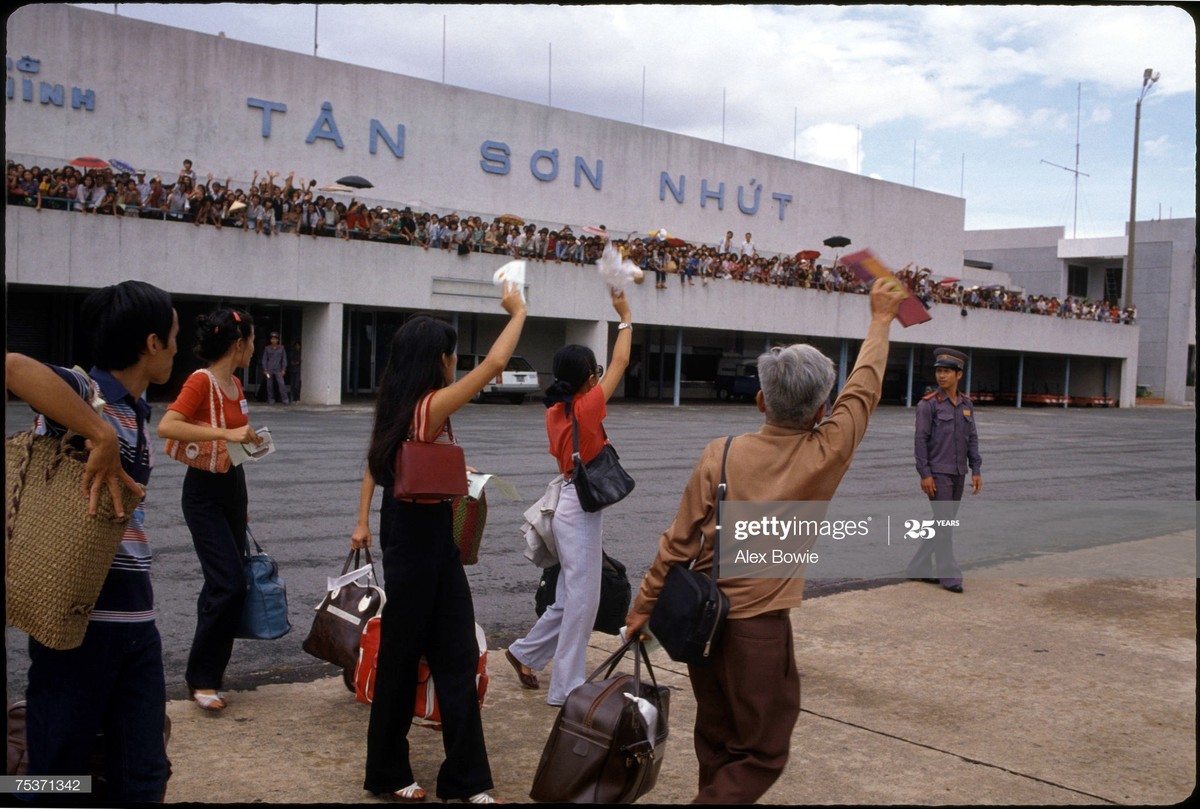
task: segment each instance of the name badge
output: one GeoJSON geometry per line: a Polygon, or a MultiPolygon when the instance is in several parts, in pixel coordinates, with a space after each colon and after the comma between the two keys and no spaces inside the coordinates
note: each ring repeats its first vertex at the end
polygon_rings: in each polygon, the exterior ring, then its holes
{"type": "Polygon", "coordinates": [[[242,398],[239,403],[242,414],[248,415],[249,411],[247,399],[242,398]]]}
{"type": "Polygon", "coordinates": [[[970,409],[964,409],[963,411],[963,415],[966,416],[971,416],[971,413],[972,414],[970,409]]]}

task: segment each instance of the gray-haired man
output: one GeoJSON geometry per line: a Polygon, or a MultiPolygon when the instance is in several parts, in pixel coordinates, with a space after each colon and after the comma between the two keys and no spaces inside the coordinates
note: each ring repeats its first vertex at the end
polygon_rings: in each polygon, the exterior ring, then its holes
{"type": "MultiPolygon", "coordinates": [[[[730,611],[709,666],[688,666],[697,706],[694,740],[699,767],[698,803],[753,804],[781,776],[789,756],[791,735],[800,710],[800,686],[794,652],[789,610],[800,605],[804,583],[803,570],[790,578],[725,578],[718,582],[730,601],[730,611]]],[[[888,351],[888,329],[905,295],[893,279],[878,279],[870,292],[871,323],[853,370],[828,413],[826,401],[836,378],[833,362],[811,346],[798,344],[764,353],[757,362],[761,386],[756,402],[766,421],[758,432],[740,435],[730,444],[726,466],[729,501],[829,501],[846,472],[880,396],[888,351]]],[[[627,618],[627,635],[640,632],[651,614],[670,566],[696,560],[695,570],[712,571],[711,539],[717,519],[715,496],[727,439],[720,438],[707,445],[686,487],[674,522],[661,536],[658,551],[627,618]]]]}

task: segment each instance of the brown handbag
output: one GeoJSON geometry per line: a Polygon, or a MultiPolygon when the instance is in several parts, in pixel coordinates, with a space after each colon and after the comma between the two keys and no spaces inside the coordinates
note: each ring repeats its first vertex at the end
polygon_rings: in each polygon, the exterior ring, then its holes
{"type": "Polygon", "coordinates": [[[309,634],[302,644],[303,650],[313,656],[346,669],[353,669],[357,662],[361,637],[369,619],[380,614],[386,601],[385,591],[379,585],[369,547],[366,551],[367,571],[352,581],[344,581],[353,571],[361,574],[359,550],[351,550],[345,562],[339,584],[326,592],[325,599],[315,608],[316,614],[309,634]]]}
{"type": "Polygon", "coordinates": [[[653,788],[662,764],[668,733],[669,692],[667,687],[658,685],[643,644],[635,636],[624,644],[592,673],[585,682],[571,691],[552,728],[535,775],[529,797],[538,802],[585,803],[625,803],[635,801],[653,788]],[[656,728],[650,729],[632,696],[640,696],[658,710],[656,728]],[[618,662],[636,644],[634,674],[613,674],[618,662]],[[642,683],[640,663],[644,660],[651,679],[650,683],[642,683]],[[605,679],[598,679],[601,671],[607,668],[605,679]]]}
{"type": "Polygon", "coordinates": [[[450,443],[418,440],[425,434],[425,426],[428,420],[432,394],[427,394],[418,404],[414,411],[412,438],[400,443],[395,456],[393,496],[398,499],[433,500],[447,499],[468,495],[468,484],[464,452],[455,441],[449,419],[445,423],[445,430],[450,438],[450,443]]]}

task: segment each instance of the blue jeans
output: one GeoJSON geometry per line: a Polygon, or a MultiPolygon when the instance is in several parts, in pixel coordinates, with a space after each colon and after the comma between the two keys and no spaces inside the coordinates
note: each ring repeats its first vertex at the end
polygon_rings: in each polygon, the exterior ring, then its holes
{"type": "MultiPolygon", "coordinates": [[[[98,780],[93,780],[93,794],[80,797],[88,804],[100,799],[119,803],[161,801],[170,771],[164,743],[165,689],[161,641],[155,622],[115,623],[92,621],[80,647],[59,652],[29,639],[30,664],[27,693],[27,744],[30,775],[83,775],[91,773],[90,763],[98,732],[104,731],[105,766],[103,796],[96,795],[98,780]]],[[[54,795],[55,801],[66,800],[68,796],[54,795]]]]}

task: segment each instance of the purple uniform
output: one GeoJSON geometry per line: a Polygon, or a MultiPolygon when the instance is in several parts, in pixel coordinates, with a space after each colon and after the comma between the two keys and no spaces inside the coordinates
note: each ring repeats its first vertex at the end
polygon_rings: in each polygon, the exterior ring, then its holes
{"type": "Polygon", "coordinates": [[[973,402],[967,397],[959,392],[957,407],[940,389],[925,396],[917,405],[914,451],[917,472],[922,479],[936,474],[965,475],[970,468],[972,475],[980,475],[981,465],[973,402]]]}

